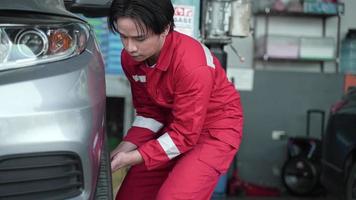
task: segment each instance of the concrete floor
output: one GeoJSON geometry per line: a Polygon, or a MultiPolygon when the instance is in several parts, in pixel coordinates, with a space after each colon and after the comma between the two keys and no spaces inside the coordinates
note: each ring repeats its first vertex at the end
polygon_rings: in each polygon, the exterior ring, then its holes
{"type": "Polygon", "coordinates": [[[285,195],[284,196],[278,197],[247,197],[241,196],[231,197],[215,198],[210,199],[212,200],[339,200],[338,198],[334,197],[297,197],[285,195]]]}
{"type": "MultiPolygon", "coordinates": [[[[283,191],[281,196],[279,197],[249,197],[241,195],[232,197],[214,197],[210,200],[339,200],[338,198],[334,197],[297,197],[288,195],[285,191],[283,191]]],[[[122,169],[113,173],[113,187],[114,197],[123,179],[126,174],[127,169],[122,169]]]]}
{"type": "Polygon", "coordinates": [[[277,197],[279,198],[275,197],[234,197],[232,198],[227,198],[224,200],[332,200],[334,199],[324,198],[308,198],[292,197],[277,197]]]}

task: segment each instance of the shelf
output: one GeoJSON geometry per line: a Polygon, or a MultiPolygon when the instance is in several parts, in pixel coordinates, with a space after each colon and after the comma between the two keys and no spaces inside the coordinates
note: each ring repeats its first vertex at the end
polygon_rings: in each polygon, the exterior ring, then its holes
{"type": "Polygon", "coordinates": [[[319,13],[311,13],[299,12],[281,11],[274,11],[270,10],[272,11],[259,11],[254,13],[254,15],[261,16],[267,16],[265,15],[272,16],[280,16],[287,17],[285,16],[296,17],[309,17],[322,18],[326,18],[338,16],[338,13],[333,14],[319,13]]]}
{"type": "Polygon", "coordinates": [[[270,61],[279,62],[335,62],[338,60],[336,59],[311,59],[295,58],[266,58],[268,59],[261,57],[255,57],[254,59],[259,61],[266,62],[270,61]]]}
{"type": "Polygon", "coordinates": [[[274,8],[267,7],[262,10],[264,8],[261,8],[253,13],[255,14],[253,15],[262,16],[267,16],[265,15],[272,16],[281,16],[300,17],[306,17],[325,18],[339,16],[344,13],[344,3],[338,3],[332,4],[330,3],[326,5],[334,5],[336,10],[329,10],[325,12],[325,10],[317,10],[321,12],[313,12],[307,9],[308,10],[300,11],[290,11],[286,10],[280,11],[272,9],[274,8]]]}
{"type": "MultiPolygon", "coordinates": [[[[265,42],[256,37],[261,35],[253,34],[254,43],[254,51],[253,66],[256,67],[256,63],[260,64],[264,64],[268,62],[274,62],[275,64],[296,63],[319,64],[322,72],[325,63],[334,63],[336,72],[338,72],[339,64],[340,32],[341,16],[344,12],[344,3],[328,4],[330,7],[323,8],[323,4],[314,4],[307,1],[303,1],[302,9],[294,11],[288,11],[287,9],[280,11],[276,10],[265,4],[257,4],[257,9],[253,12],[254,18],[254,28],[256,33],[258,22],[260,17],[264,18],[266,24],[264,27],[265,42]],[[308,24],[308,18],[313,19],[319,19],[316,22],[320,23],[321,33],[319,38],[310,38],[302,30],[298,30],[300,35],[299,42],[288,36],[285,37],[286,42],[277,41],[277,45],[284,47],[282,49],[275,46],[268,45],[271,39],[269,38],[271,21],[279,19],[277,17],[286,17],[288,20],[281,21],[284,25],[293,26],[293,24],[289,23],[289,19],[297,18],[301,18],[296,25],[300,27],[302,21],[303,23],[308,24]],[[330,23],[328,21],[332,18],[336,19],[335,23],[337,30],[336,35],[330,36],[328,33],[330,23]],[[336,42],[329,43],[332,39],[326,39],[328,37],[332,38],[336,42]],[[318,48],[323,50],[326,52],[314,51],[318,48]],[[330,59],[318,58],[323,56],[330,59]],[[283,51],[288,48],[290,48],[290,51],[283,51]],[[320,41],[323,39],[328,42],[320,41]],[[310,59],[304,57],[311,57],[310,59]]],[[[274,29],[274,34],[279,34],[274,29]]],[[[281,27],[281,24],[276,27],[281,27]]]]}

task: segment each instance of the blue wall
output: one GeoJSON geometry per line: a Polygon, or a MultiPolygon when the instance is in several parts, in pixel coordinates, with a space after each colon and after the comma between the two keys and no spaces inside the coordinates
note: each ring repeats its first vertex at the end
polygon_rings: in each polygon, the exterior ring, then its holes
{"type": "Polygon", "coordinates": [[[123,74],[122,68],[121,65],[121,52],[123,48],[120,38],[118,34],[111,33],[108,29],[107,24],[107,18],[87,18],[86,20],[91,24],[93,28],[99,42],[99,45],[105,61],[106,67],[106,73],[109,74],[123,74]]]}

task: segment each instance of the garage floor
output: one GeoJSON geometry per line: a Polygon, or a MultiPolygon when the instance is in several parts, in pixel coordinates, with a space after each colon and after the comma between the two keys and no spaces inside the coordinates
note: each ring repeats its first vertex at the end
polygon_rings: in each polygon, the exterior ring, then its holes
{"type": "MultiPolygon", "coordinates": [[[[240,195],[241,196],[227,197],[217,197],[210,199],[213,200],[338,200],[337,198],[333,197],[298,197],[290,196],[287,194],[282,194],[282,196],[278,197],[248,197],[240,195]]],[[[122,169],[113,173],[113,187],[114,197],[116,193],[118,188],[120,185],[123,179],[126,174],[126,170],[128,169],[122,169]]]]}
{"type": "Polygon", "coordinates": [[[228,196],[224,197],[214,197],[210,200],[340,200],[336,197],[332,196],[321,195],[317,196],[304,197],[292,196],[288,194],[283,192],[280,197],[250,197],[241,195],[237,196],[229,197],[228,196]]]}
{"type": "Polygon", "coordinates": [[[334,200],[336,199],[328,198],[308,198],[292,197],[260,197],[229,197],[231,198],[220,199],[223,200],[334,200]]]}
{"type": "Polygon", "coordinates": [[[285,195],[284,195],[280,197],[250,197],[238,196],[234,197],[216,198],[212,198],[212,200],[339,200],[335,197],[297,197],[285,195]]]}

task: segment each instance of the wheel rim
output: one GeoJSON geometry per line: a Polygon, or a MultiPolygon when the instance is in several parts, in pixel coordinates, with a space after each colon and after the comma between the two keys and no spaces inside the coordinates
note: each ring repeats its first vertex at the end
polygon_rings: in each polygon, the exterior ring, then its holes
{"type": "Polygon", "coordinates": [[[284,181],[286,185],[289,189],[295,193],[301,194],[305,194],[311,191],[312,189],[315,185],[315,174],[314,170],[309,164],[302,160],[293,160],[293,161],[289,163],[286,167],[284,175],[284,181]]]}

